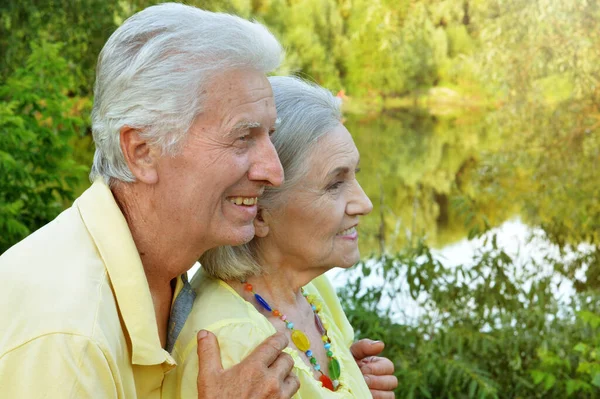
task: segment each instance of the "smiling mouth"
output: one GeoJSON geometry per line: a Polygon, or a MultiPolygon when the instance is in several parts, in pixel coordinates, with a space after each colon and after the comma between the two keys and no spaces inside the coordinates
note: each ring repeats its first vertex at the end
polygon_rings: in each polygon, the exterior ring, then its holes
{"type": "Polygon", "coordinates": [[[353,234],[356,232],[356,226],[352,226],[354,227],[349,228],[338,233],[337,232],[337,236],[345,236],[353,234]]]}
{"type": "Polygon", "coordinates": [[[227,200],[233,204],[241,206],[251,206],[256,205],[258,201],[258,197],[245,197],[240,196],[236,197],[228,197],[227,200]]]}

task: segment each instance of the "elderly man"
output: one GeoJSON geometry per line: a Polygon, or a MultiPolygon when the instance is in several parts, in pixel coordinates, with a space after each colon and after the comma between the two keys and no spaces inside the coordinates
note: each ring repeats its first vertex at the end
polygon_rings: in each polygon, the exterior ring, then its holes
{"type": "MultiPolygon", "coordinates": [[[[0,256],[0,390],[2,398],[161,398],[164,375],[176,366],[170,352],[190,310],[194,295],[185,276],[202,253],[211,247],[247,243],[254,236],[253,220],[257,212],[256,201],[266,185],[280,185],[284,176],[269,136],[275,127],[276,115],[272,92],[265,74],[278,66],[282,55],[280,44],[262,25],[224,14],[217,14],[178,4],[165,4],[148,8],[127,20],[110,38],[99,56],[92,121],[96,150],[92,170],[93,185],[63,214],[0,256]]],[[[281,351],[287,344],[287,338],[276,334],[256,349],[243,363],[225,372],[220,365],[216,340],[210,333],[199,333],[200,370],[198,380],[200,398],[290,398],[298,388],[297,378],[290,373],[293,361],[281,351]]],[[[362,341],[354,349],[359,359],[379,352],[379,346],[362,341]]]]}

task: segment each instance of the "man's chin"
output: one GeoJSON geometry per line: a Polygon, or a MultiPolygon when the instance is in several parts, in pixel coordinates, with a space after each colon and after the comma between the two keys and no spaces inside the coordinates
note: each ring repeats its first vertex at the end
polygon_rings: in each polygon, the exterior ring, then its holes
{"type": "Polygon", "coordinates": [[[232,235],[231,240],[232,241],[226,245],[237,246],[245,244],[249,242],[254,238],[255,234],[255,230],[253,224],[238,228],[236,232],[232,235]]]}

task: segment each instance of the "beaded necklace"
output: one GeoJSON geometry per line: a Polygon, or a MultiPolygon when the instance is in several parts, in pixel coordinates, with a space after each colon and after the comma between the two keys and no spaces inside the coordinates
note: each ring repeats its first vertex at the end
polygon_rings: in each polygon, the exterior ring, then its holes
{"type": "Polygon", "coordinates": [[[322,338],[327,357],[329,358],[329,366],[328,368],[331,378],[324,374],[316,358],[310,348],[310,341],[304,332],[294,328],[294,323],[289,320],[286,315],[275,309],[270,306],[267,301],[254,291],[252,285],[242,280],[245,290],[253,294],[256,300],[266,311],[270,312],[276,317],[280,318],[291,332],[291,339],[299,350],[305,353],[315,371],[320,373],[319,379],[325,388],[335,391],[339,386],[339,378],[341,370],[339,361],[335,358],[331,348],[331,342],[323,325],[318,313],[321,309],[321,306],[313,295],[306,294],[302,288],[302,294],[307,300],[313,311],[315,324],[322,338]]]}

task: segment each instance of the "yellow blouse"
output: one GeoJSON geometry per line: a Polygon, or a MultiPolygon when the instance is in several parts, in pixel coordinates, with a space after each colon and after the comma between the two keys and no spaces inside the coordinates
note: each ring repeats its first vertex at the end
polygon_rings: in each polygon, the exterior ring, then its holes
{"type": "MultiPolygon", "coordinates": [[[[196,333],[204,328],[214,333],[218,339],[224,368],[229,368],[243,360],[256,347],[265,339],[276,332],[272,324],[248,302],[226,283],[208,276],[201,269],[191,282],[197,294],[193,309],[180,334],[172,354],[178,365],[176,369],[167,374],[163,386],[163,395],[175,398],[191,398],[197,396],[197,383],[198,365],[196,333]]],[[[297,350],[289,347],[284,350],[292,356],[294,363],[294,371],[300,381],[300,388],[294,399],[323,399],[370,398],[371,394],[357,365],[349,349],[354,339],[353,330],[344,314],[334,289],[325,276],[320,276],[304,288],[306,293],[315,295],[322,303],[321,318],[331,342],[331,348],[340,363],[341,373],[339,378],[340,386],[335,392],[323,387],[320,381],[315,379],[311,370],[297,350]]]]}

